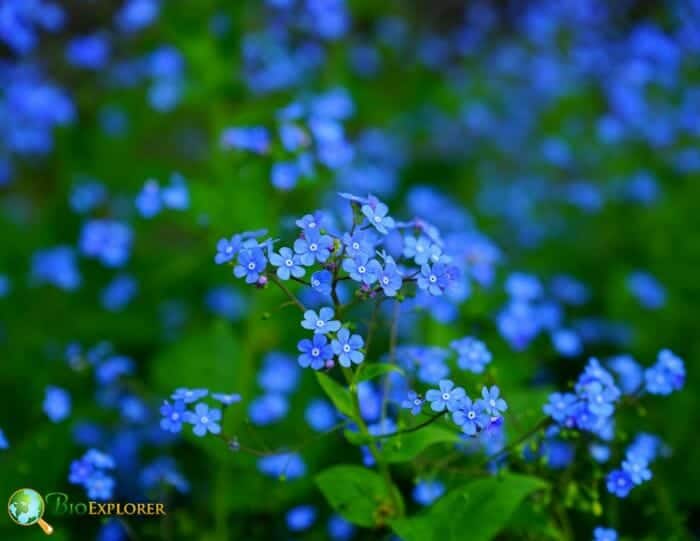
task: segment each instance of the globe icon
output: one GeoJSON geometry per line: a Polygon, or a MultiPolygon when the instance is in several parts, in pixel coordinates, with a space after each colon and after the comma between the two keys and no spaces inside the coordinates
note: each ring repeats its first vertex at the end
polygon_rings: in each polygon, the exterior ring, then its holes
{"type": "Polygon", "coordinates": [[[42,519],[45,509],[44,501],[42,497],[37,491],[27,488],[23,488],[13,493],[8,502],[8,513],[13,521],[22,526],[30,526],[38,523],[44,532],[48,534],[52,533],[53,529],[42,519]]]}

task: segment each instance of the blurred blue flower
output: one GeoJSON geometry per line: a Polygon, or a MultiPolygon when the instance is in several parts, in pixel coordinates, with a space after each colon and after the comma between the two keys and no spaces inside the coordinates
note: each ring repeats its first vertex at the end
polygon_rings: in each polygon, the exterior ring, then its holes
{"type": "Polygon", "coordinates": [[[594,529],[593,534],[593,541],[618,541],[618,537],[617,533],[614,529],[610,528],[606,528],[599,526],[594,529]]]}
{"type": "Polygon", "coordinates": [[[412,495],[415,502],[423,506],[428,506],[443,495],[445,491],[445,487],[443,483],[437,480],[419,480],[416,484],[413,490],[412,495]]]}
{"type": "Polygon", "coordinates": [[[412,415],[416,416],[421,412],[424,401],[415,391],[409,391],[406,399],[401,404],[402,409],[409,409],[412,415]]]}
{"type": "Polygon", "coordinates": [[[209,311],[230,321],[236,321],[240,319],[245,315],[248,303],[241,293],[231,286],[219,286],[211,289],[205,294],[204,303],[209,311]]]}
{"type": "Polygon", "coordinates": [[[105,288],[101,293],[101,303],[106,310],[115,312],[124,309],[131,301],[138,291],[138,286],[134,276],[123,274],[115,277],[105,288]]]}
{"type": "Polygon", "coordinates": [[[289,407],[286,397],[282,394],[265,394],[251,401],[248,407],[248,414],[252,423],[259,426],[266,426],[282,420],[286,417],[289,407]]]}
{"type": "Polygon", "coordinates": [[[66,61],[75,67],[87,69],[98,70],[104,67],[109,60],[110,52],[110,43],[106,35],[98,33],[72,38],[68,43],[66,49],[66,61]]]}
{"type": "Polygon", "coordinates": [[[620,498],[625,498],[634,486],[634,484],[629,474],[623,470],[614,470],[606,477],[606,485],[609,492],[620,498]]]}
{"type": "Polygon", "coordinates": [[[77,289],[81,283],[81,276],[76,263],[75,255],[72,249],[66,246],[58,246],[53,248],[42,250],[35,252],[32,258],[32,277],[38,283],[48,283],[65,290],[70,291],[77,289]]]}
{"type": "Polygon", "coordinates": [[[45,395],[43,403],[43,411],[52,422],[57,423],[67,418],[71,412],[71,398],[69,393],[64,389],[54,386],[48,386],[45,390],[45,395]]]}
{"type": "Polygon", "coordinates": [[[160,409],[160,413],[162,416],[160,423],[162,429],[173,433],[177,433],[181,431],[184,419],[185,407],[185,403],[181,400],[175,400],[173,404],[171,404],[167,401],[164,402],[160,409]]]}
{"type": "Polygon", "coordinates": [[[306,530],[313,526],[317,515],[317,511],[315,507],[310,505],[300,505],[289,510],[285,516],[288,529],[294,532],[298,532],[306,530]]]}
{"type": "Polygon", "coordinates": [[[483,342],[473,337],[465,337],[458,340],[455,340],[450,343],[450,347],[456,351],[458,356],[457,361],[459,368],[463,370],[467,370],[477,374],[483,373],[486,365],[490,363],[492,359],[492,355],[483,342]]]}
{"type": "Polygon", "coordinates": [[[311,287],[316,291],[324,295],[330,295],[332,288],[332,273],[327,270],[323,270],[315,272],[311,275],[310,281],[311,287]]]}
{"type": "Polygon", "coordinates": [[[207,389],[198,389],[178,388],[172,393],[171,398],[177,401],[182,401],[186,404],[189,404],[195,402],[200,399],[205,397],[209,394],[207,389]]]}
{"type": "Polygon", "coordinates": [[[301,457],[296,453],[281,453],[260,458],[258,462],[258,468],[262,473],[271,477],[280,477],[288,479],[294,479],[302,477],[306,474],[306,466],[301,457]]]}
{"type": "Polygon", "coordinates": [[[130,257],[133,234],[131,229],[126,223],[110,220],[89,220],[83,227],[79,243],[81,252],[88,257],[93,257],[101,261],[106,267],[119,267],[124,265],[130,257]]]}
{"type": "Polygon", "coordinates": [[[328,430],[333,427],[337,420],[337,416],[336,411],[332,405],[325,400],[321,399],[315,399],[310,402],[306,409],[304,414],[307,424],[314,430],[318,432],[323,432],[328,430]]]}
{"type": "Polygon", "coordinates": [[[350,523],[341,517],[340,515],[334,514],[328,519],[328,536],[334,541],[347,541],[352,538],[355,532],[355,527],[350,523]]]}
{"type": "Polygon", "coordinates": [[[299,376],[299,367],[294,361],[291,356],[278,352],[270,352],[265,357],[261,368],[258,372],[257,380],[261,388],[270,393],[288,393],[294,390],[298,384],[299,376]]]}

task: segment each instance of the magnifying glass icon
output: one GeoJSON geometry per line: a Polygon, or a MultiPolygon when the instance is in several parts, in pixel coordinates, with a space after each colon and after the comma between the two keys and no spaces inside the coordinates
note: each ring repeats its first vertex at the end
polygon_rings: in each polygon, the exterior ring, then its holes
{"type": "Polygon", "coordinates": [[[13,493],[8,502],[8,513],[11,519],[17,524],[21,526],[31,526],[37,524],[47,536],[53,534],[53,527],[43,520],[43,516],[45,511],[45,504],[43,498],[37,491],[27,488],[22,488],[13,493]]]}

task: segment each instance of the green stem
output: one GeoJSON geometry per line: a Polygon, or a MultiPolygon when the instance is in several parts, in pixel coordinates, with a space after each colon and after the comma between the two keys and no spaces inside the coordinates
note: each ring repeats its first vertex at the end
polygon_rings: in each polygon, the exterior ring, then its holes
{"type": "Polygon", "coordinates": [[[397,499],[397,495],[393,483],[388,465],[382,456],[376,442],[370,434],[366,424],[362,418],[359,405],[359,400],[357,392],[357,388],[354,382],[354,376],[351,368],[347,367],[342,367],[343,374],[348,384],[355,413],[355,421],[361,434],[369,440],[368,448],[376,463],[380,473],[384,480],[388,494],[389,494],[397,514],[401,508],[400,502],[397,499]]]}
{"type": "Polygon", "coordinates": [[[277,285],[288,297],[303,313],[306,309],[302,302],[289,290],[283,282],[278,279],[278,277],[273,274],[268,275],[269,280],[277,285]]]}

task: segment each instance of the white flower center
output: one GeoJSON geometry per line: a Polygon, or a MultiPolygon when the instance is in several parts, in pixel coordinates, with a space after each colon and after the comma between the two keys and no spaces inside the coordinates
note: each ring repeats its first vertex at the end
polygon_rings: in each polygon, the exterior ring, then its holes
{"type": "Polygon", "coordinates": [[[317,357],[320,355],[320,352],[319,348],[313,348],[311,351],[312,356],[317,357]]]}
{"type": "Polygon", "coordinates": [[[496,401],[493,399],[491,399],[489,403],[492,406],[490,407],[495,407],[496,405],[496,401]]]}
{"type": "Polygon", "coordinates": [[[361,273],[365,273],[366,271],[366,267],[362,265],[358,266],[358,272],[361,273]]]}
{"type": "Polygon", "coordinates": [[[225,252],[229,254],[232,253],[233,249],[231,246],[228,246],[225,250],[225,252]]]}
{"type": "Polygon", "coordinates": [[[179,418],[179,414],[177,412],[173,412],[175,413],[172,413],[171,418],[173,421],[177,421],[179,418]]]}
{"type": "Polygon", "coordinates": [[[448,393],[443,393],[442,395],[442,399],[445,401],[449,400],[450,398],[450,394],[448,393]]]}
{"type": "Polygon", "coordinates": [[[359,250],[360,246],[361,245],[357,242],[353,242],[352,245],[353,249],[358,250],[359,250]]]}
{"type": "Polygon", "coordinates": [[[414,400],[414,404],[417,406],[420,406],[422,402],[421,401],[421,400],[417,398],[414,400]]]}
{"type": "Polygon", "coordinates": [[[350,348],[349,344],[345,344],[343,347],[343,351],[347,353],[351,351],[351,346],[350,348]]]}
{"type": "Polygon", "coordinates": [[[292,259],[286,259],[285,261],[285,265],[288,267],[292,267],[293,265],[293,263],[292,259]]]}
{"type": "Polygon", "coordinates": [[[380,223],[382,221],[382,217],[378,216],[375,215],[374,220],[376,223],[380,223]]]}
{"type": "Polygon", "coordinates": [[[390,284],[389,283],[389,278],[385,276],[385,277],[382,278],[382,283],[386,285],[390,284]]]}
{"type": "Polygon", "coordinates": [[[476,413],[472,410],[470,410],[467,414],[468,419],[472,420],[476,417],[476,413]]]}
{"type": "Polygon", "coordinates": [[[432,273],[429,277],[429,281],[432,283],[435,283],[437,281],[437,277],[433,274],[432,273]]]}
{"type": "Polygon", "coordinates": [[[316,321],[316,326],[317,328],[321,328],[324,327],[325,323],[323,320],[320,319],[316,321]]]}
{"type": "Polygon", "coordinates": [[[424,252],[424,248],[423,245],[419,244],[418,244],[415,249],[417,253],[422,253],[424,252]]]}
{"type": "Polygon", "coordinates": [[[623,477],[620,477],[618,480],[618,484],[619,486],[623,486],[625,485],[625,481],[623,477]]]}
{"type": "Polygon", "coordinates": [[[200,420],[200,421],[202,424],[206,424],[210,421],[209,420],[207,416],[202,416],[200,420]]]}
{"type": "Polygon", "coordinates": [[[318,287],[320,285],[320,281],[316,279],[314,279],[313,281],[312,279],[312,284],[314,287],[318,287]]]}
{"type": "Polygon", "coordinates": [[[309,246],[309,250],[312,251],[317,251],[318,247],[319,246],[315,243],[311,243],[309,246]]]}
{"type": "Polygon", "coordinates": [[[247,266],[249,270],[254,270],[255,268],[255,263],[253,262],[249,262],[247,266]]]}

